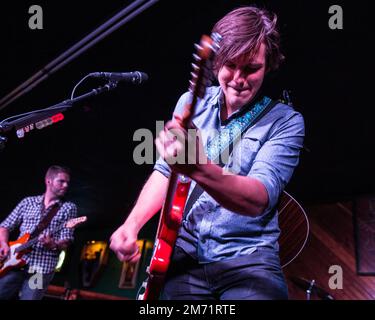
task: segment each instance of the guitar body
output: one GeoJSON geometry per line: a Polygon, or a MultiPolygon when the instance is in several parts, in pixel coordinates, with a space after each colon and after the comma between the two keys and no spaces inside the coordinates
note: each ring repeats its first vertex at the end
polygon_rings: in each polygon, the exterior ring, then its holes
{"type": "Polygon", "coordinates": [[[30,237],[30,233],[25,233],[24,235],[15,241],[11,242],[9,242],[10,251],[8,257],[4,260],[0,262],[0,277],[4,276],[9,270],[15,268],[19,268],[25,265],[27,263],[26,262],[22,257],[28,250],[21,251],[17,252],[17,248],[24,244],[28,241],[30,237]]]}
{"type": "Polygon", "coordinates": [[[190,187],[191,181],[180,176],[172,173],[167,194],[171,194],[171,197],[166,197],[172,201],[166,201],[163,207],[160,217],[158,231],[154,246],[154,251],[147,272],[149,275],[144,294],[137,299],[142,300],[158,300],[160,293],[169,264],[183,216],[184,210],[190,187]]]}

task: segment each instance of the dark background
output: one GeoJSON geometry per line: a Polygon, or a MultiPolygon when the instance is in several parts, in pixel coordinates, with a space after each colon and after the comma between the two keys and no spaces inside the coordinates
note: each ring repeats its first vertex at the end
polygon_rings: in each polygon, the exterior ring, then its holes
{"type": "MultiPolygon", "coordinates": [[[[194,51],[193,43],[198,42],[202,34],[209,34],[213,24],[227,12],[240,5],[255,3],[278,13],[282,39],[282,45],[286,60],[279,71],[268,80],[267,93],[274,98],[279,98],[283,89],[291,90],[294,106],[304,115],[306,126],[305,149],[302,153],[300,164],[287,188],[302,204],[348,199],[374,191],[373,121],[372,54],[373,25],[369,1],[195,1],[161,1],[144,12],[41,83],[30,92],[0,111],[0,121],[12,115],[50,106],[69,98],[73,87],[85,74],[96,71],[131,71],[138,70],[148,73],[150,79],[146,84],[139,86],[123,83],[114,91],[86,100],[65,113],[65,120],[41,130],[34,130],[19,140],[13,132],[7,133],[8,142],[0,154],[0,219],[4,218],[24,196],[39,194],[44,191],[43,175],[50,164],[61,164],[69,166],[73,173],[69,197],[79,206],[79,215],[88,215],[89,221],[82,228],[87,234],[81,238],[100,237],[106,239],[124,219],[134,202],[146,178],[152,172],[152,165],[136,165],[133,160],[133,150],[140,143],[132,140],[135,130],[146,127],[155,133],[155,120],[168,120],[179,96],[187,90],[190,77],[190,65],[194,51]],[[344,13],[344,30],[331,30],[328,26],[329,17],[328,8],[336,4],[342,6],[344,13]]],[[[4,96],[56,57],[127,5],[130,1],[103,1],[97,2],[75,1],[8,1],[2,5],[1,34],[1,76],[0,97],[4,96]],[[42,5],[44,16],[44,30],[30,30],[28,26],[28,8],[34,4],[42,5]]],[[[83,83],[76,93],[81,94],[104,83],[91,79],[83,83]]]]}

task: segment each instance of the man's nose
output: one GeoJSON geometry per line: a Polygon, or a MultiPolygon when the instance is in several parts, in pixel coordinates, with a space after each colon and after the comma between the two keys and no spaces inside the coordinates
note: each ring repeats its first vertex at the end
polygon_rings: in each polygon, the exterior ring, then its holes
{"type": "Polygon", "coordinates": [[[234,72],[233,79],[236,81],[245,81],[245,75],[242,69],[238,68],[237,69],[236,68],[234,72]]]}

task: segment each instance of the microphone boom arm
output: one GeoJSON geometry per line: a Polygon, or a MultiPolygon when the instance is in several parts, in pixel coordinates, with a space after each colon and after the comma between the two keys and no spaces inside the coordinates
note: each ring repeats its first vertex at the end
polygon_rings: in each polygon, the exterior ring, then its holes
{"type": "MultiPolygon", "coordinates": [[[[35,110],[27,113],[13,116],[2,121],[0,121],[0,133],[10,132],[13,128],[17,130],[19,129],[35,123],[57,114],[65,111],[70,108],[72,108],[74,103],[81,101],[90,97],[95,96],[108,91],[112,90],[116,88],[118,83],[117,81],[110,81],[103,86],[93,89],[89,92],[75,98],[66,100],[47,108],[35,110]]],[[[4,137],[0,136],[0,144],[4,144],[7,139],[4,137]]]]}

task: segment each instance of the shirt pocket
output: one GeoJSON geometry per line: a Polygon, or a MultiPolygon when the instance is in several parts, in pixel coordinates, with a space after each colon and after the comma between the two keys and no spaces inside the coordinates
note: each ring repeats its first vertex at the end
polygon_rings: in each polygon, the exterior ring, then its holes
{"type": "Polygon", "coordinates": [[[234,149],[229,162],[228,169],[234,174],[244,175],[243,176],[247,175],[250,170],[256,156],[261,147],[261,141],[254,137],[248,136],[244,136],[237,144],[234,149]]]}

